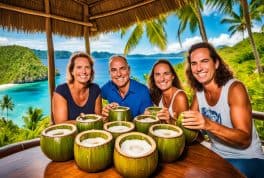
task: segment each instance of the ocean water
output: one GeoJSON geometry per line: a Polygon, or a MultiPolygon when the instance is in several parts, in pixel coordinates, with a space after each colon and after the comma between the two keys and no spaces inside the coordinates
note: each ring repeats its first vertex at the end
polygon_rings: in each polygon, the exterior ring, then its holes
{"type": "MultiPolygon", "coordinates": [[[[24,84],[20,84],[10,87],[4,89],[0,89],[0,100],[6,94],[13,99],[12,100],[15,105],[13,111],[9,110],[8,114],[8,118],[13,120],[17,125],[22,126],[23,124],[23,120],[22,116],[25,115],[29,107],[31,106],[35,108],[37,107],[43,110],[44,115],[50,115],[50,106],[48,86],[48,81],[42,81],[38,82],[24,84]]],[[[149,74],[150,71],[153,65],[158,59],[153,57],[146,57],[134,58],[130,57],[132,58],[128,58],[128,62],[131,68],[131,76],[136,77],[141,83],[145,83],[144,74],[149,74]]],[[[109,80],[108,65],[108,60],[105,58],[94,59],[95,79],[93,81],[101,86],[109,80]]],[[[55,65],[61,75],[56,77],[56,85],[66,82],[66,67],[69,59],[55,59],[55,65]]],[[[183,61],[183,58],[179,57],[166,58],[174,65],[183,61]]],[[[42,59],[43,63],[47,66],[47,59],[42,59]]],[[[2,114],[6,117],[6,111],[2,114]]]]}

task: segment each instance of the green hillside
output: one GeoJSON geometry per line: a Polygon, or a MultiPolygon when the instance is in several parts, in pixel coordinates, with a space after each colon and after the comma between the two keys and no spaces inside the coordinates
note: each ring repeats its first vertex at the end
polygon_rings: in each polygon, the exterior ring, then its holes
{"type": "MultiPolygon", "coordinates": [[[[223,58],[229,65],[233,71],[235,75],[235,77],[242,81],[246,86],[250,95],[252,104],[254,110],[260,111],[264,112],[264,75],[259,75],[256,71],[256,65],[254,57],[250,43],[248,39],[246,39],[232,47],[226,47],[218,51],[223,58]]],[[[264,67],[264,33],[254,33],[254,37],[257,47],[261,60],[262,67],[264,67]]]]}
{"type": "Polygon", "coordinates": [[[15,46],[1,46],[0,49],[0,84],[13,83],[21,83],[38,81],[47,79],[48,69],[37,57],[32,51],[32,50],[26,47],[24,47],[13,45],[15,46]]]}

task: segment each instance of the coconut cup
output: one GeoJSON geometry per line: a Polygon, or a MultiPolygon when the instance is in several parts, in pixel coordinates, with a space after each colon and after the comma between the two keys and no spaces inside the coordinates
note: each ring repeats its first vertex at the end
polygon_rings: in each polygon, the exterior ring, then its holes
{"type": "Polygon", "coordinates": [[[80,132],[88,130],[95,129],[102,130],[103,128],[103,121],[102,116],[95,114],[84,114],[86,115],[81,115],[76,118],[76,125],[79,133],[80,132]]]}
{"type": "Polygon", "coordinates": [[[156,117],[152,115],[140,115],[136,117],[135,116],[134,121],[136,129],[136,131],[141,132],[147,134],[148,134],[149,127],[154,124],[156,124],[160,123],[160,120],[156,117]]]}
{"type": "Polygon", "coordinates": [[[114,108],[109,111],[109,116],[108,118],[110,122],[115,121],[130,121],[132,120],[131,115],[130,109],[131,108],[122,106],[118,106],[114,108]]]}
{"type": "Polygon", "coordinates": [[[131,122],[123,121],[114,121],[112,122],[108,122],[104,124],[104,130],[105,130],[111,133],[115,140],[119,135],[133,131],[135,128],[135,124],[131,122]]]}
{"type": "Polygon", "coordinates": [[[112,162],[113,156],[113,139],[112,135],[108,132],[101,130],[89,130],[80,133],[76,136],[74,146],[74,155],[77,166],[81,169],[88,172],[97,172],[106,168],[110,166],[112,162]]]}
{"type": "Polygon", "coordinates": [[[193,130],[186,128],[182,125],[183,115],[182,117],[181,113],[176,122],[177,127],[178,126],[181,127],[185,136],[186,144],[190,144],[196,139],[198,135],[198,131],[197,130],[193,130]]]}
{"type": "Polygon", "coordinates": [[[152,106],[151,107],[147,107],[146,110],[150,112],[150,114],[156,117],[158,112],[162,109],[162,107],[152,106]]]}
{"type": "Polygon", "coordinates": [[[149,134],[156,142],[158,149],[159,155],[159,159],[163,162],[172,162],[177,160],[181,155],[184,149],[185,145],[185,140],[183,132],[181,128],[177,126],[166,124],[154,124],[156,125],[152,125],[149,129],[149,134]]]}
{"type": "Polygon", "coordinates": [[[122,176],[127,177],[147,177],[151,175],[155,170],[157,166],[158,162],[158,154],[155,141],[149,136],[145,134],[137,132],[132,132],[124,134],[123,134],[118,137],[117,138],[115,142],[114,157],[114,164],[115,168],[122,176]],[[138,150],[137,154],[129,154],[128,152],[131,148],[131,152],[138,150]],[[129,147],[127,143],[131,143],[129,147]],[[144,149],[144,145],[148,146],[144,149]],[[140,142],[139,144],[135,142],[140,142]],[[125,147],[127,148],[129,149],[125,149],[125,147]],[[142,142],[145,144],[140,143],[142,142]]]}
{"type": "Polygon", "coordinates": [[[73,151],[74,143],[74,139],[77,133],[77,129],[75,125],[71,124],[68,124],[64,123],[66,124],[61,124],[53,125],[43,130],[41,134],[40,140],[40,144],[42,152],[50,159],[54,161],[67,161],[73,159],[73,155],[74,155],[73,151]]]}

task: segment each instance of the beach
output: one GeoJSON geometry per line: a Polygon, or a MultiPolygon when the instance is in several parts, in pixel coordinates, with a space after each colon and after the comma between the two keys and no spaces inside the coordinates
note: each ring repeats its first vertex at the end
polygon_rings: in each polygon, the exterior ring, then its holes
{"type": "Polygon", "coordinates": [[[11,88],[20,84],[3,84],[1,85],[0,86],[0,90],[3,90],[11,88]]]}

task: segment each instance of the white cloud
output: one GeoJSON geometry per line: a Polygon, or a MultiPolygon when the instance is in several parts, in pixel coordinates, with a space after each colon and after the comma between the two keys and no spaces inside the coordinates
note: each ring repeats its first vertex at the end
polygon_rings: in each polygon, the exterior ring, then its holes
{"type": "Polygon", "coordinates": [[[236,33],[231,37],[227,34],[221,34],[217,37],[213,38],[209,38],[209,42],[215,46],[225,45],[229,46],[233,46],[234,45],[243,39],[242,35],[240,34],[242,33],[236,33]]]}
{"type": "Polygon", "coordinates": [[[184,50],[188,50],[188,47],[189,49],[191,45],[195,43],[200,42],[202,41],[201,37],[197,36],[195,36],[191,38],[186,38],[182,43],[182,47],[179,46],[181,45],[177,42],[169,44],[167,50],[168,53],[176,53],[180,52],[184,50]]]}
{"type": "Polygon", "coordinates": [[[0,44],[1,46],[6,45],[8,45],[8,38],[4,37],[0,37],[0,44]]]}
{"type": "Polygon", "coordinates": [[[47,49],[46,42],[46,41],[38,39],[18,39],[14,38],[0,37],[0,45],[17,45],[24,46],[34,49],[38,49],[45,50],[47,49]]]}
{"type": "MultiPolygon", "coordinates": [[[[97,37],[90,39],[91,51],[105,51],[122,54],[125,46],[126,39],[121,39],[118,33],[109,33],[107,34],[102,34],[97,37]]],[[[188,50],[192,44],[202,41],[200,36],[196,36],[184,39],[182,43],[182,48],[178,42],[169,43],[166,51],[162,51],[157,48],[152,46],[148,43],[141,43],[133,50],[131,54],[142,54],[165,53],[177,53],[184,50],[188,50]]],[[[0,36],[0,46],[7,45],[12,45],[16,44],[17,45],[26,46],[33,49],[47,50],[46,39],[44,35],[39,38],[31,38],[23,37],[25,38],[6,37],[0,36]]],[[[80,51],[84,51],[85,47],[84,38],[61,38],[56,36],[52,39],[54,39],[54,49],[57,50],[80,51]]],[[[232,46],[242,40],[242,33],[236,33],[231,37],[227,34],[223,33],[218,36],[209,38],[209,42],[215,46],[224,45],[232,46]]],[[[262,27],[255,25],[252,29],[253,32],[260,32],[262,27]]],[[[245,38],[248,36],[246,31],[245,34],[244,32],[245,38]]]]}

